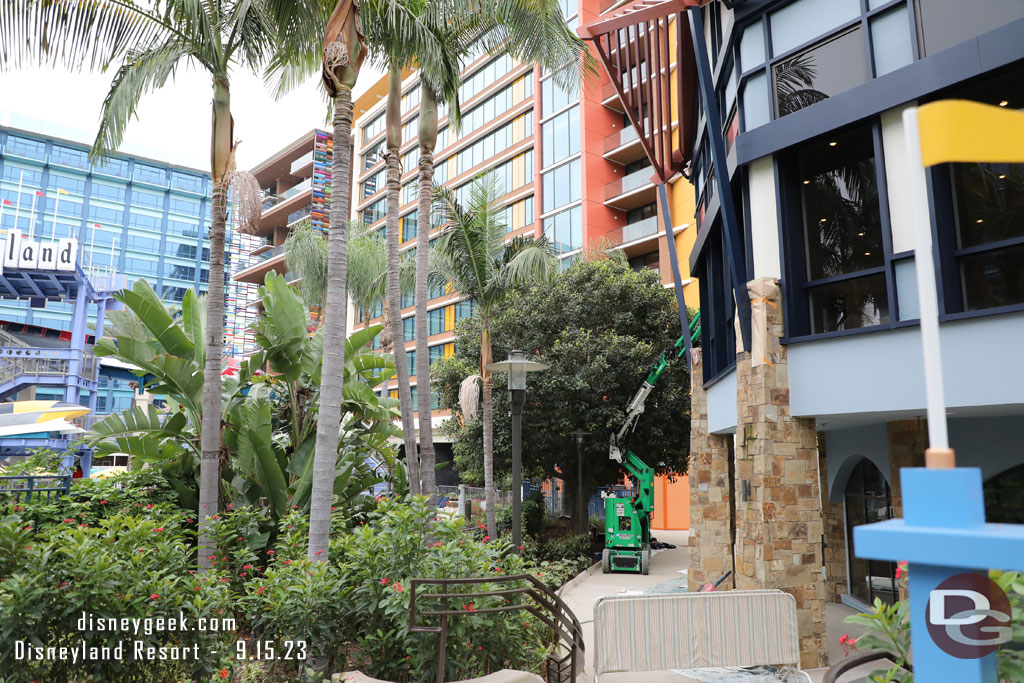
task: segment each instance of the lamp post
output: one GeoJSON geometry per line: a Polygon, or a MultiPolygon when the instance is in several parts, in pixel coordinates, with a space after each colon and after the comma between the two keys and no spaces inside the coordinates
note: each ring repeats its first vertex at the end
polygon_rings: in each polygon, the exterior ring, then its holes
{"type": "Polygon", "coordinates": [[[522,495],[521,432],[522,409],[525,402],[526,384],[526,373],[545,370],[551,367],[545,364],[528,360],[522,351],[512,350],[507,360],[489,364],[484,367],[493,372],[508,372],[508,385],[512,422],[512,462],[513,524],[512,528],[513,542],[517,549],[522,545],[521,515],[522,495]]]}
{"type": "Polygon", "coordinates": [[[584,437],[591,433],[584,430],[578,429],[568,433],[575,438],[577,461],[577,531],[582,532],[587,529],[583,520],[587,517],[586,512],[586,506],[583,499],[583,489],[582,485],[583,479],[583,471],[582,464],[581,447],[584,437]]]}

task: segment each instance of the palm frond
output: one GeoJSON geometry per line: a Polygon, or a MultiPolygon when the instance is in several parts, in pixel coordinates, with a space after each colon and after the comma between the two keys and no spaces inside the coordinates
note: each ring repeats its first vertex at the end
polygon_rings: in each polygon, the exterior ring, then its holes
{"type": "Polygon", "coordinates": [[[145,50],[174,36],[186,43],[189,37],[178,29],[166,15],[161,16],[159,2],[150,2],[148,8],[129,0],[8,0],[0,4],[0,72],[30,64],[61,63],[72,69],[80,68],[87,63],[91,69],[103,69],[132,50],[145,50]]]}
{"type": "Polygon", "coordinates": [[[302,279],[301,290],[303,299],[307,306],[323,306],[328,283],[327,270],[328,261],[327,254],[327,241],[319,230],[315,229],[307,219],[297,225],[289,234],[284,242],[285,258],[288,271],[296,274],[302,279]]]}
{"type": "Polygon", "coordinates": [[[99,128],[90,153],[91,157],[96,158],[110,154],[120,146],[125,129],[136,112],[136,108],[143,94],[161,88],[174,73],[179,61],[187,55],[188,48],[174,36],[164,43],[147,50],[129,52],[116,74],[102,105],[99,128]]]}

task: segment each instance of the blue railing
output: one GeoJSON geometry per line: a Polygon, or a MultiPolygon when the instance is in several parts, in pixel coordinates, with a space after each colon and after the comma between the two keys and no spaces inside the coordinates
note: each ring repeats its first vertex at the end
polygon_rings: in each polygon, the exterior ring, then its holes
{"type": "Polygon", "coordinates": [[[70,494],[72,475],[42,475],[40,476],[0,476],[0,502],[13,502],[23,504],[38,502],[50,502],[63,495],[70,494]]]}

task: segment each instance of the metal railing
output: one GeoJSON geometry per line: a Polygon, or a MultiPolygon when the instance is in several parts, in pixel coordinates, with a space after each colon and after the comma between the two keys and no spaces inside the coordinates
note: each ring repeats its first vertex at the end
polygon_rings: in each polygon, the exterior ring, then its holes
{"type": "Polygon", "coordinates": [[[638,135],[636,130],[631,124],[605,137],[604,144],[604,152],[607,153],[621,146],[638,139],[638,135]]]}
{"type": "Polygon", "coordinates": [[[45,502],[51,502],[51,495],[53,499],[70,493],[72,475],[44,475],[42,476],[0,476],[0,501],[14,502],[22,504],[42,501],[45,494],[45,502]]]}
{"type": "Polygon", "coordinates": [[[0,346],[13,347],[28,348],[29,346],[26,342],[16,336],[8,330],[0,327],[0,346]]]}
{"type": "Polygon", "coordinates": [[[547,657],[546,677],[547,683],[575,682],[577,674],[583,670],[585,644],[581,625],[567,605],[548,587],[532,575],[521,574],[501,577],[445,578],[414,578],[410,580],[409,632],[438,633],[440,637],[436,681],[442,683],[445,679],[447,654],[446,649],[450,617],[470,617],[474,614],[528,612],[536,617],[552,631],[552,651],[547,657]],[[463,602],[457,602],[459,609],[449,609],[449,600],[461,601],[491,597],[501,597],[508,603],[502,606],[474,609],[471,613],[462,607],[463,602]],[[419,617],[438,617],[438,625],[417,625],[417,600],[440,601],[440,609],[419,610],[419,617]],[[472,587],[477,584],[512,585],[498,590],[469,592],[452,592],[451,588],[472,587]],[[421,589],[430,586],[438,586],[441,592],[426,592],[421,589]]]}
{"type": "Polygon", "coordinates": [[[94,355],[71,349],[43,349],[20,347],[0,347],[0,384],[10,382],[20,376],[69,378],[75,376],[95,382],[98,360],[94,355]],[[72,373],[71,364],[75,361],[79,362],[77,372],[72,373]]]}
{"type": "MultiPolygon", "coordinates": [[[[465,486],[467,500],[476,501],[484,501],[486,498],[486,489],[481,487],[475,487],[465,486]]],[[[460,494],[460,486],[439,485],[436,487],[439,496],[448,496],[453,500],[457,500],[460,494]]],[[[495,490],[495,494],[494,499],[497,504],[511,504],[512,500],[512,495],[510,491],[495,490]]]]}
{"type": "Polygon", "coordinates": [[[649,166],[629,174],[609,183],[606,187],[606,201],[640,188],[647,186],[653,188],[652,178],[655,170],[649,166]]]}

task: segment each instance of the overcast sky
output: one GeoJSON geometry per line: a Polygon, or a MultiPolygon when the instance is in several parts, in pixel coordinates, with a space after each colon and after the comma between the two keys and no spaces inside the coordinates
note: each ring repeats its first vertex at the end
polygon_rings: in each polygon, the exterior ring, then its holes
{"type": "MultiPolygon", "coordinates": [[[[101,106],[114,73],[69,73],[62,70],[32,69],[0,74],[0,124],[36,130],[90,144],[96,133],[101,106]]],[[[160,90],[144,96],[133,119],[128,125],[120,151],[210,171],[211,87],[209,77],[193,69],[179,71],[178,78],[160,90]]],[[[327,104],[317,76],[279,102],[274,102],[260,78],[239,71],[232,79],[232,110],[235,121],[235,139],[241,141],[237,156],[238,168],[249,169],[312,128],[326,125],[327,104]]],[[[362,69],[356,88],[357,96],[381,76],[367,63],[362,69]]]]}

